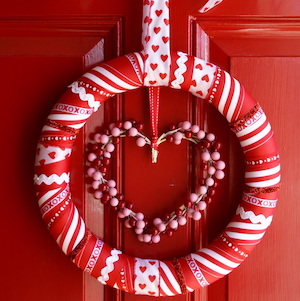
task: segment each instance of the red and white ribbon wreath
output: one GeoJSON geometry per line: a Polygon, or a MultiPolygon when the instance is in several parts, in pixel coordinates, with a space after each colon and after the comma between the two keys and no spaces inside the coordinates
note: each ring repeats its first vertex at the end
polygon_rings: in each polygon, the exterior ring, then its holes
{"type": "Polygon", "coordinates": [[[180,52],[171,52],[169,78],[165,86],[189,91],[196,96],[209,102],[225,117],[235,133],[243,151],[246,164],[244,192],[236,212],[231,221],[215,240],[204,248],[175,260],[162,260],[133,258],[109,246],[87,228],[72,199],[69,185],[70,179],[70,157],[77,134],[93,111],[97,110],[99,105],[114,95],[147,85],[144,65],[145,53],[133,53],[99,65],[88,72],[71,85],[52,110],[43,128],[37,149],[34,178],[39,206],[43,218],[52,236],[63,251],[75,264],[104,284],[132,293],[153,296],[170,296],[181,294],[207,286],[229,273],[243,262],[263,237],[272,220],[277,201],[280,178],[280,166],[279,157],[272,129],[260,105],[248,95],[242,85],[225,71],[208,62],[180,52]]]}
{"type": "Polygon", "coordinates": [[[70,156],[76,135],[90,116],[91,109],[95,109],[112,95],[144,86],[140,79],[143,68],[142,54],[136,53],[121,57],[95,67],[70,86],[70,88],[53,108],[43,129],[37,151],[34,177],[41,213],[51,234],[64,252],[83,270],[89,273],[103,283],[132,293],[159,296],[170,296],[195,290],[212,283],[230,272],[240,264],[260,241],[271,222],[277,199],[277,192],[280,179],[280,169],[279,158],[271,127],[262,109],[246,92],[241,84],[226,72],[200,59],[181,53],[171,52],[171,73],[169,87],[172,87],[172,79],[180,68],[192,71],[183,74],[183,82],[179,89],[190,91],[198,97],[207,100],[220,111],[232,126],[241,145],[246,160],[245,189],[241,201],[232,220],[216,239],[203,249],[173,261],[150,260],[132,257],[112,248],[89,231],[72,200],[69,184],[70,180],[70,156]]]}

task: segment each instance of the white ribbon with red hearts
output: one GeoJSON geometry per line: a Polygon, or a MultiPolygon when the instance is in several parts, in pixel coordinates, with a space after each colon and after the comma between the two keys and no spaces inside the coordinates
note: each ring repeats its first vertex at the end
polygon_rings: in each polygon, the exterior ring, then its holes
{"type": "Polygon", "coordinates": [[[145,54],[144,85],[147,86],[163,86],[168,85],[170,74],[170,66],[171,62],[170,53],[170,36],[169,13],[169,1],[155,0],[144,0],[143,15],[143,27],[142,40],[143,50],[145,54]]]}
{"type": "MultiPolygon", "coordinates": [[[[143,52],[145,57],[144,74],[144,86],[167,86],[170,78],[170,66],[171,62],[170,49],[170,32],[169,9],[169,1],[161,0],[144,0],[143,5],[143,23],[142,40],[143,52]]],[[[223,1],[224,0],[209,0],[198,12],[205,13],[223,1]]]]}

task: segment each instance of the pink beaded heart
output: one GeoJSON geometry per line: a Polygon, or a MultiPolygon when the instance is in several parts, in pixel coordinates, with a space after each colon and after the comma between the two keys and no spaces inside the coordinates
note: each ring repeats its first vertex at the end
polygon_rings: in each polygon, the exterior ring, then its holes
{"type": "Polygon", "coordinates": [[[211,133],[206,133],[200,129],[198,125],[192,125],[187,121],[179,123],[178,126],[171,125],[168,131],[162,134],[154,143],[147,137],[142,132],[144,125],[133,121],[112,123],[107,130],[95,134],[93,138],[94,142],[90,144],[90,151],[87,157],[89,166],[87,173],[92,179],[91,189],[95,199],[99,200],[104,204],[108,204],[118,210],[118,217],[125,220],[125,227],[133,229],[138,236],[139,241],[147,243],[159,243],[161,234],[172,235],[177,228],[187,223],[187,217],[196,220],[201,220],[201,211],[205,210],[207,206],[211,201],[211,197],[215,192],[216,181],[223,179],[225,174],[224,173],[225,163],[219,159],[221,156],[219,152],[221,144],[215,141],[215,135],[211,133]],[[115,181],[106,177],[111,160],[115,147],[123,137],[132,137],[136,139],[136,143],[140,148],[150,144],[152,151],[152,161],[156,162],[158,153],[157,146],[166,141],[179,145],[183,139],[190,141],[196,144],[200,144],[202,152],[201,155],[202,162],[201,166],[205,173],[205,177],[196,192],[190,194],[187,201],[163,219],[158,217],[149,222],[144,222],[145,215],[141,212],[134,212],[132,203],[126,203],[124,195],[118,192],[117,185],[115,181]]]}

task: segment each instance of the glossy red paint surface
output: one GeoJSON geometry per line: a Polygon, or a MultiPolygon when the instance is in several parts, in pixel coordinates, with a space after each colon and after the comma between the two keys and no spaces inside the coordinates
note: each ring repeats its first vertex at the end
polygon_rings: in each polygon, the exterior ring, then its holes
{"type": "MultiPolygon", "coordinates": [[[[97,62],[140,49],[142,0],[105,2],[92,0],[28,1],[15,0],[1,4],[0,24],[1,106],[1,140],[2,217],[0,221],[2,234],[1,255],[1,300],[49,301],[53,300],[92,301],[96,300],[123,301],[150,300],[150,297],[137,297],[106,288],[81,272],[64,256],[50,236],[39,214],[32,183],[35,148],[42,125],[50,109],[69,84],[97,62]]],[[[246,262],[226,278],[195,294],[170,298],[177,301],[249,301],[260,300],[265,301],[298,300],[300,295],[298,270],[300,265],[298,257],[299,243],[297,238],[299,204],[297,200],[299,183],[297,172],[300,167],[297,147],[300,123],[299,118],[298,94],[300,27],[300,7],[297,0],[280,1],[268,0],[245,1],[227,0],[206,15],[196,13],[204,1],[189,1],[171,0],[172,47],[211,61],[230,71],[262,105],[275,131],[282,160],[283,183],[274,222],[261,243],[246,262]]],[[[224,144],[223,155],[229,163],[226,179],[221,185],[205,219],[199,224],[191,224],[156,246],[148,246],[138,243],[130,231],[124,229],[111,211],[103,213],[103,209],[86,191],[84,176],[84,151],[89,135],[97,126],[119,119],[133,118],[144,121],[149,133],[149,116],[146,88],[111,99],[89,122],[76,144],[73,163],[73,196],[90,228],[109,243],[132,255],[164,258],[183,255],[213,239],[229,220],[234,211],[241,192],[243,169],[239,147],[223,118],[207,104],[193,100],[188,93],[166,89],[162,91],[159,128],[162,132],[169,123],[189,119],[214,132],[224,144]]],[[[181,201],[195,183],[193,167],[198,158],[191,158],[189,148],[185,146],[162,145],[158,165],[151,164],[149,153],[136,147],[128,139],[123,145],[115,162],[115,174],[126,195],[152,217],[181,201]]]]}

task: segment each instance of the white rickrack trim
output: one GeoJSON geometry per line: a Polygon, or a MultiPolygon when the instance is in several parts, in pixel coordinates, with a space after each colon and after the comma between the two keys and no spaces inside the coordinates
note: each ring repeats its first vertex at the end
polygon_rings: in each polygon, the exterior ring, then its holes
{"type": "Polygon", "coordinates": [[[179,67],[175,70],[174,74],[176,78],[176,79],[171,82],[171,86],[176,89],[181,89],[181,86],[180,86],[184,81],[184,79],[183,74],[187,71],[187,67],[185,64],[188,60],[188,58],[186,54],[182,52],[178,52],[179,57],[176,62],[178,66],[179,67]]]}
{"type": "Polygon", "coordinates": [[[89,106],[95,110],[93,111],[97,111],[100,106],[101,105],[99,101],[95,101],[95,98],[93,94],[87,93],[85,88],[84,87],[80,87],[78,86],[78,82],[74,81],[69,87],[73,93],[78,94],[80,99],[83,101],[87,101],[89,106]]]}
{"type": "Polygon", "coordinates": [[[250,211],[245,211],[243,207],[239,205],[236,211],[236,214],[241,216],[240,217],[244,220],[249,219],[251,222],[255,224],[260,223],[265,226],[266,229],[271,223],[273,218],[273,216],[270,216],[266,218],[263,214],[255,215],[254,212],[250,211]]]}
{"type": "Polygon", "coordinates": [[[119,258],[118,254],[122,254],[122,252],[118,250],[114,249],[111,252],[111,256],[107,257],[106,261],[106,265],[101,271],[101,276],[100,276],[96,279],[101,282],[104,286],[109,279],[109,275],[108,274],[112,272],[114,269],[114,263],[118,261],[119,259],[119,258]]]}
{"type": "Polygon", "coordinates": [[[34,181],[36,185],[40,185],[43,183],[47,185],[51,185],[54,183],[61,185],[63,183],[69,183],[70,181],[70,173],[62,173],[60,176],[56,174],[53,174],[49,176],[44,175],[46,174],[36,175],[35,173],[34,177],[34,181]]]}

